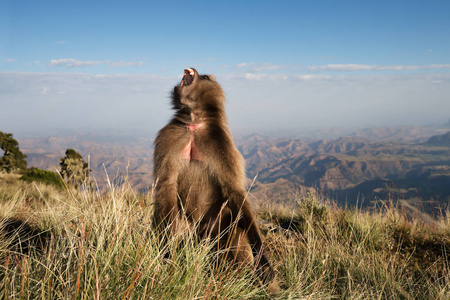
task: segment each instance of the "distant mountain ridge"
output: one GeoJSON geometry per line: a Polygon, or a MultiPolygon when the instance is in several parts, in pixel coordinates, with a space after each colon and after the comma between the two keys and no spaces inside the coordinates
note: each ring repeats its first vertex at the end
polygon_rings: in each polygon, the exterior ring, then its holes
{"type": "MultiPolygon", "coordinates": [[[[249,183],[256,179],[252,187],[252,195],[257,198],[281,201],[299,192],[317,189],[343,203],[354,204],[360,197],[368,200],[385,199],[393,192],[405,198],[433,199],[445,202],[450,196],[450,158],[450,133],[444,133],[442,128],[395,127],[397,128],[367,129],[335,139],[291,138],[275,138],[254,134],[235,138],[239,150],[245,158],[249,183]]],[[[59,159],[67,148],[73,148],[80,152],[93,170],[92,174],[100,187],[107,187],[108,179],[114,183],[121,183],[127,175],[134,187],[146,192],[151,188],[153,180],[152,174],[153,162],[152,137],[140,138],[125,136],[104,136],[100,134],[79,134],[77,135],[39,139],[25,139],[20,141],[21,150],[28,155],[28,165],[51,170],[58,168],[59,159]]]]}
{"type": "Polygon", "coordinates": [[[28,154],[28,166],[32,166],[53,171],[59,169],[59,158],[63,157],[67,148],[73,148],[82,155],[85,161],[89,162],[92,171],[91,175],[96,181],[99,187],[104,188],[108,185],[108,180],[118,184],[122,182],[127,175],[132,182],[134,187],[143,190],[149,190],[153,182],[152,173],[152,168],[153,164],[152,159],[153,153],[152,146],[153,140],[150,138],[135,138],[137,137],[119,135],[87,134],[79,134],[33,139],[24,139],[20,140],[20,146],[23,151],[28,154]]]}
{"type": "Polygon", "coordinates": [[[429,138],[426,144],[434,145],[449,146],[450,146],[450,131],[445,134],[441,135],[436,135],[429,138]]]}
{"type": "Polygon", "coordinates": [[[260,145],[256,144],[239,146],[247,161],[249,177],[258,175],[258,181],[263,184],[273,183],[280,179],[305,187],[318,189],[350,204],[355,202],[358,197],[363,197],[367,199],[386,199],[392,191],[406,198],[419,197],[426,199],[434,197],[443,200],[450,196],[450,164],[450,147],[437,147],[432,145],[387,143],[381,142],[373,143],[363,140],[342,138],[335,140],[322,140],[309,143],[293,140],[280,140],[260,145]]]}

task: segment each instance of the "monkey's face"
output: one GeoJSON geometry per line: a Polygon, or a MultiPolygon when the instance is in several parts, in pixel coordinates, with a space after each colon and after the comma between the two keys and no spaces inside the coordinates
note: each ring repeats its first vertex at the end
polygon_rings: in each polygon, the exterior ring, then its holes
{"type": "Polygon", "coordinates": [[[210,107],[215,104],[219,105],[223,104],[224,99],[222,90],[219,84],[215,80],[213,76],[207,75],[201,75],[193,68],[184,69],[183,77],[180,84],[174,88],[173,99],[175,107],[179,109],[186,107],[192,110],[201,110],[210,107]]]}

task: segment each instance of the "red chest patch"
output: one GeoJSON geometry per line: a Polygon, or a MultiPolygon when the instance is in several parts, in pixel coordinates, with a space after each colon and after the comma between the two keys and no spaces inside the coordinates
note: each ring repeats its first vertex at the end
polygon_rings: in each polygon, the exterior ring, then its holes
{"type": "Polygon", "coordinates": [[[200,152],[194,143],[194,134],[193,136],[194,131],[203,126],[203,124],[186,124],[186,127],[190,130],[191,134],[191,137],[189,142],[185,147],[182,152],[182,159],[193,160],[202,160],[202,156],[200,152]]]}
{"type": "Polygon", "coordinates": [[[202,160],[201,154],[197,147],[195,145],[193,141],[193,139],[192,138],[183,150],[182,155],[183,160],[184,159],[191,160],[202,160]]]}

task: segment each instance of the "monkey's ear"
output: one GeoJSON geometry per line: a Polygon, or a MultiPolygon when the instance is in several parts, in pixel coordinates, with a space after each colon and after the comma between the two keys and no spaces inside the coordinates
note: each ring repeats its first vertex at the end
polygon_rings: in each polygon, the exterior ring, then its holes
{"type": "Polygon", "coordinates": [[[216,81],[215,77],[212,75],[203,75],[201,76],[203,80],[204,79],[212,81],[216,81]]]}

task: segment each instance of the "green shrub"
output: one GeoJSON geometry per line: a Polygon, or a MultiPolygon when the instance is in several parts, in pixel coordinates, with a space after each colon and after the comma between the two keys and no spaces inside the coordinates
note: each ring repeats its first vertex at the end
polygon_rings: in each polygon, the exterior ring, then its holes
{"type": "Polygon", "coordinates": [[[65,187],[61,177],[55,172],[44,170],[37,168],[29,168],[24,175],[20,177],[20,181],[21,180],[29,182],[33,182],[33,181],[56,186],[61,188],[65,187]]]}

